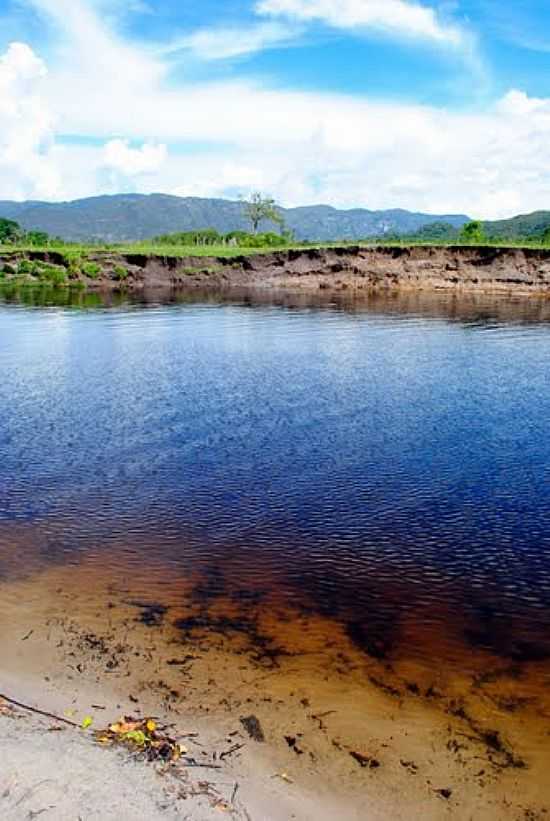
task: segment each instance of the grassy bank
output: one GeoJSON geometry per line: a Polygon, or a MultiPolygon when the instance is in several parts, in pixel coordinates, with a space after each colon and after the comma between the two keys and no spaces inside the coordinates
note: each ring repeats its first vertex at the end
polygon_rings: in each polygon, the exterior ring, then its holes
{"type": "MultiPolygon", "coordinates": [[[[275,246],[269,245],[257,247],[234,246],[226,244],[184,245],[155,243],[148,241],[132,243],[110,244],[79,244],[17,245],[0,245],[0,253],[3,257],[28,253],[57,253],[62,255],[68,263],[88,260],[108,254],[119,254],[124,255],[139,254],[155,256],[183,258],[188,257],[211,257],[232,258],[283,251],[333,248],[340,247],[394,247],[398,248],[417,247],[457,247],[457,243],[444,240],[425,241],[404,237],[400,239],[375,238],[360,240],[344,240],[329,242],[293,243],[275,246]]],[[[517,240],[487,241],[476,243],[459,243],[460,247],[485,247],[505,249],[519,249],[550,250],[550,243],[524,239],[517,240]]]]}

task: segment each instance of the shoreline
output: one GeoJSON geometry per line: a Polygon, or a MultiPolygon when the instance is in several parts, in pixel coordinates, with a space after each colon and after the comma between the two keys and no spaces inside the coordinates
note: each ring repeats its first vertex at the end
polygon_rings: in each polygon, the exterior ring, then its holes
{"type": "MultiPolygon", "coordinates": [[[[124,715],[153,716],[173,726],[175,736],[197,732],[204,751],[220,751],[244,745],[224,760],[219,785],[239,783],[240,817],[272,821],[330,819],[338,815],[360,821],[368,808],[368,819],[408,819],[421,813],[422,818],[542,819],[550,801],[550,788],[547,784],[549,704],[543,698],[546,667],[533,666],[529,676],[501,660],[472,656],[472,667],[480,666],[472,686],[469,673],[425,667],[409,655],[381,660],[360,653],[329,618],[298,617],[282,623],[270,604],[261,612],[260,653],[237,628],[238,611],[217,600],[199,619],[186,595],[187,584],[174,582],[167,591],[163,580],[146,573],[130,582],[130,569],[115,579],[85,558],[71,567],[42,568],[27,578],[3,582],[0,608],[2,665],[0,693],[63,716],[68,709],[77,724],[89,715],[96,730],[124,715]],[[254,716],[265,740],[251,738],[241,720],[254,716]],[[278,635],[279,653],[273,657],[270,636],[278,635]]],[[[19,744],[16,729],[4,754],[19,744]]],[[[192,813],[192,801],[183,808],[192,813]]]]}
{"type": "Polygon", "coordinates": [[[514,248],[479,246],[417,246],[403,247],[381,246],[347,246],[267,252],[229,257],[211,256],[176,256],[152,254],[89,251],[81,264],[69,263],[61,251],[0,252],[0,268],[6,272],[1,282],[5,285],[37,283],[84,287],[92,291],[124,289],[131,291],[168,287],[189,290],[200,288],[238,288],[277,289],[301,292],[315,292],[327,290],[357,294],[413,292],[473,293],[489,295],[502,294],[546,297],[550,296],[550,249],[514,248]],[[23,273],[18,273],[18,265],[25,260],[32,266],[26,265],[23,273]]]}

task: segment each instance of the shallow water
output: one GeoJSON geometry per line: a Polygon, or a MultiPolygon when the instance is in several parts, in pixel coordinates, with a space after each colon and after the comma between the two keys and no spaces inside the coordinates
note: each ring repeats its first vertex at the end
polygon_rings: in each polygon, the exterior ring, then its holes
{"type": "Polygon", "coordinates": [[[407,651],[428,659],[460,644],[517,662],[550,658],[550,324],[545,303],[470,302],[424,297],[341,304],[326,297],[323,305],[304,298],[190,296],[164,304],[119,298],[107,306],[79,295],[61,308],[50,297],[5,298],[0,309],[0,570],[6,579],[31,573],[44,566],[95,559],[98,567],[135,578],[162,578],[167,600],[179,580],[190,580],[192,600],[204,609],[223,600],[240,603],[245,619],[251,602],[274,601],[337,621],[360,650],[379,659],[407,651]]]}

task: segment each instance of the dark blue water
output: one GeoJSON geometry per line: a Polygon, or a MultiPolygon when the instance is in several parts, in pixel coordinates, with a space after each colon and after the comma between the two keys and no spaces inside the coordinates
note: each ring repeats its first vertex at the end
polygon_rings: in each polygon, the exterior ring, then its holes
{"type": "Polygon", "coordinates": [[[238,587],[240,575],[307,595],[321,611],[349,621],[351,635],[381,656],[391,648],[397,624],[411,606],[455,603],[463,614],[467,641],[517,659],[547,656],[550,609],[550,323],[514,318],[514,311],[432,312],[401,313],[398,304],[360,307],[256,305],[210,301],[177,305],[123,305],[109,309],[79,310],[0,304],[0,535],[22,524],[36,533],[37,549],[46,561],[63,562],[91,549],[103,551],[108,564],[111,546],[123,542],[137,555],[170,566],[172,572],[191,567],[222,584],[220,568],[230,563],[238,587]],[[406,594],[386,605],[386,591],[397,583],[406,594]],[[375,648],[367,635],[366,623],[379,632],[375,648]]]}

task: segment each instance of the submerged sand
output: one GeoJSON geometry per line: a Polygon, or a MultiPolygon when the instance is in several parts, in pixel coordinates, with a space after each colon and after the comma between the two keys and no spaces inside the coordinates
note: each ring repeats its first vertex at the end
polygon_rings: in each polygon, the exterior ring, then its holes
{"type": "Polygon", "coordinates": [[[377,658],[358,647],[338,622],[315,611],[252,596],[199,602],[189,582],[121,568],[115,576],[90,556],[72,566],[36,568],[32,575],[15,574],[1,584],[0,692],[79,723],[89,714],[98,730],[122,715],[155,716],[173,726],[174,736],[190,738],[199,763],[222,766],[220,770],[191,768],[185,776],[193,784],[208,783],[212,793],[195,795],[155,772],[153,765],[128,763],[124,755],[97,747],[85,733],[70,728],[54,734],[48,721],[2,715],[0,797],[3,818],[26,818],[40,810],[43,818],[210,818],[226,812],[236,818],[278,819],[544,819],[550,807],[550,705],[548,667],[542,660],[515,664],[446,637],[445,644],[413,627],[390,656],[377,658]],[[262,738],[251,736],[246,718],[256,718],[262,738]],[[87,771],[92,772],[89,790],[78,783],[87,771]],[[434,648],[431,659],[416,651],[421,645],[434,648]],[[230,802],[236,783],[238,800],[230,802]]]}

